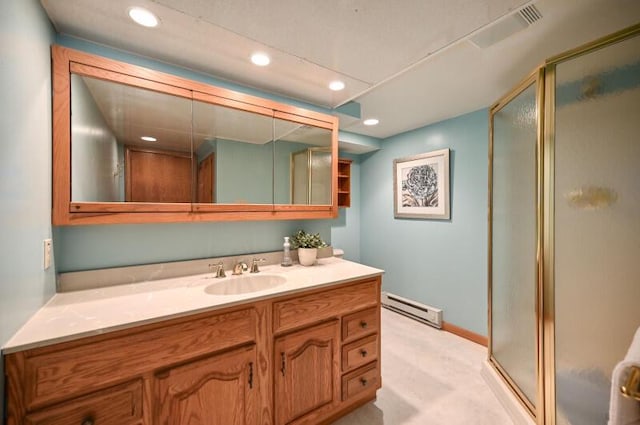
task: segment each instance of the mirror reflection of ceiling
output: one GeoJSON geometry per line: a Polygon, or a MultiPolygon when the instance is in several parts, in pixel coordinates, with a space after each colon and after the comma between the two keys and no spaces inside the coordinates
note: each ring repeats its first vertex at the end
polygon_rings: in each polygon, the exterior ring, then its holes
{"type": "Polygon", "coordinates": [[[102,115],[120,144],[131,146],[151,148],[181,152],[191,152],[191,100],[183,98],[84,76],[82,78],[102,115]],[[140,139],[144,136],[150,136],[156,138],[156,142],[147,142],[140,139]]]}
{"type": "Polygon", "coordinates": [[[276,120],[275,125],[275,140],[280,140],[285,141],[302,143],[319,147],[327,147],[331,146],[331,131],[323,128],[308,126],[310,125],[300,125],[282,120],[276,120]]]}
{"type": "Polygon", "coordinates": [[[256,144],[264,144],[272,141],[272,117],[198,101],[193,102],[194,147],[195,151],[206,140],[212,141],[219,139],[256,144]]]}
{"type": "Polygon", "coordinates": [[[275,127],[272,117],[198,101],[193,101],[193,111],[190,100],[175,96],[89,77],[82,77],[100,111],[119,142],[124,145],[182,152],[191,152],[191,130],[193,113],[193,150],[197,150],[203,142],[219,139],[256,144],[265,144],[274,139],[273,133],[275,130],[275,139],[308,144],[316,146],[331,146],[331,131],[284,120],[276,120],[275,127]],[[157,139],[153,142],[143,141],[141,136],[151,136],[157,139]]]}

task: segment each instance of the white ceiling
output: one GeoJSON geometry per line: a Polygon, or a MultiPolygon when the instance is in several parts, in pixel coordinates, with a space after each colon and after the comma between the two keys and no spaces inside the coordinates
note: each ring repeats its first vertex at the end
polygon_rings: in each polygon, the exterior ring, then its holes
{"type": "Polygon", "coordinates": [[[245,0],[42,0],[43,6],[59,32],[118,48],[217,76],[224,79],[328,108],[335,108],[351,100],[361,104],[362,118],[375,117],[381,121],[377,127],[366,127],[358,120],[341,115],[341,130],[383,138],[491,105],[546,58],[640,21],[640,0],[541,0],[534,2],[519,0],[287,0],[267,1],[245,0]],[[507,19],[522,7],[534,3],[544,17],[525,29],[485,49],[479,49],[467,39],[507,19]],[[127,15],[128,8],[135,5],[148,8],[159,16],[161,23],[156,29],[143,28],[131,22],[127,15]],[[249,63],[250,54],[258,50],[268,52],[273,63],[264,69],[249,63]],[[348,85],[343,92],[331,92],[326,86],[333,79],[340,79],[348,85]]]}

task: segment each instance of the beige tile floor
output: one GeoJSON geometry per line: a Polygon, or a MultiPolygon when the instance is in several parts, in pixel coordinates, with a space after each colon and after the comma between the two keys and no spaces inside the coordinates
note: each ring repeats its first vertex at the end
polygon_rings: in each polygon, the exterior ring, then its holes
{"type": "Polygon", "coordinates": [[[512,425],[513,423],[480,375],[481,363],[487,356],[486,348],[450,333],[438,330],[383,308],[382,313],[382,388],[378,391],[377,400],[366,405],[337,421],[332,425],[512,425]]]}

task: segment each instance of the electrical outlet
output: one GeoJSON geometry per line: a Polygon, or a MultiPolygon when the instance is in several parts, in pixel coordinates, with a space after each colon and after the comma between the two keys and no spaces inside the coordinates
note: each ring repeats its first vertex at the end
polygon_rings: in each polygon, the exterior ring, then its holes
{"type": "Polygon", "coordinates": [[[46,239],[43,241],[44,245],[44,258],[43,269],[46,270],[51,266],[52,246],[52,239],[46,239]]]}

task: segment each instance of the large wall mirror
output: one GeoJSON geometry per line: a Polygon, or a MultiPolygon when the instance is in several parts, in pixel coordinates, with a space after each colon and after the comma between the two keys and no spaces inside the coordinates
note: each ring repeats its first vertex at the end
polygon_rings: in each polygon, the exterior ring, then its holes
{"type": "Polygon", "coordinates": [[[71,198],[72,202],[139,202],[162,203],[192,203],[192,103],[189,99],[86,76],[71,74],[71,198]]]}
{"type": "Polygon", "coordinates": [[[271,110],[268,116],[200,101],[193,101],[194,153],[196,159],[198,188],[195,202],[207,204],[251,204],[273,205],[273,119],[271,110]]]}
{"type": "Polygon", "coordinates": [[[332,201],[332,168],[331,133],[330,129],[295,123],[281,119],[275,119],[274,125],[276,142],[275,147],[275,204],[311,205],[330,205],[332,201]]]}
{"type": "Polygon", "coordinates": [[[335,191],[337,176],[337,118],[327,115],[242,94],[61,47],[54,45],[54,192],[53,222],[57,225],[104,223],[329,218],[338,215],[335,191]]]}

